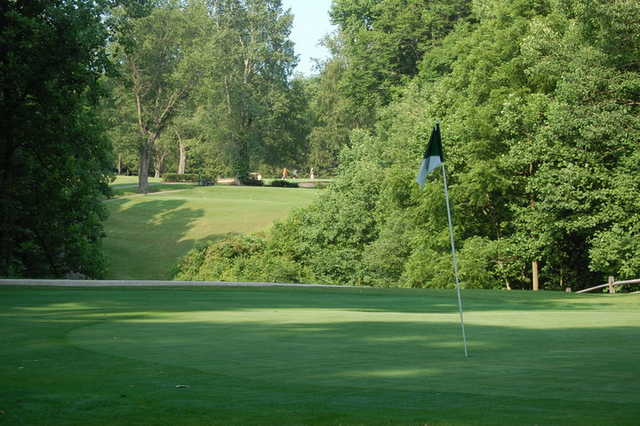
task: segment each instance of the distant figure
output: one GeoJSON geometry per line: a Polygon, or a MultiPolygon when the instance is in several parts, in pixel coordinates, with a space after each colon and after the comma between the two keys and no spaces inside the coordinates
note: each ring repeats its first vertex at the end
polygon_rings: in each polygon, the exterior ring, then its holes
{"type": "Polygon", "coordinates": [[[298,170],[296,169],[294,169],[292,173],[292,177],[296,179],[298,178],[298,170]]]}
{"type": "Polygon", "coordinates": [[[288,169],[285,167],[282,172],[282,179],[288,179],[289,173],[288,169]]]}
{"type": "Polygon", "coordinates": [[[310,179],[315,179],[314,169],[313,166],[310,170],[310,179]]]}

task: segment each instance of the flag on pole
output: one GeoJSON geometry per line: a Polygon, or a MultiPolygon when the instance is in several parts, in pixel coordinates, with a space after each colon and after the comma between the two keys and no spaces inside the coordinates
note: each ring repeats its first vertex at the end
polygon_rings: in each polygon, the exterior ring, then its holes
{"type": "Polygon", "coordinates": [[[461,328],[463,340],[465,357],[468,357],[467,340],[464,325],[463,309],[458,268],[453,226],[446,173],[444,163],[442,144],[439,123],[437,123],[433,129],[431,134],[420,170],[416,179],[417,183],[423,188],[428,174],[435,169],[442,165],[442,170],[443,182],[448,221],[452,258],[452,262],[456,286],[461,328]]]}
{"type": "Polygon", "coordinates": [[[436,124],[432,131],[417,178],[415,179],[422,189],[423,188],[428,174],[444,163],[442,144],[439,124],[436,124]]]}

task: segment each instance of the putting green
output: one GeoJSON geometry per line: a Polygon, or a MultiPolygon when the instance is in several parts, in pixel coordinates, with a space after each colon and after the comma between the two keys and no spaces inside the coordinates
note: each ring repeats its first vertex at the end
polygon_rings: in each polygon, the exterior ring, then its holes
{"type": "Polygon", "coordinates": [[[416,289],[282,288],[236,287],[86,288],[0,287],[0,359],[0,424],[178,425],[319,424],[410,424],[449,425],[490,424],[635,425],[640,417],[640,370],[636,365],[640,349],[640,298],[634,295],[579,296],[548,292],[465,291],[466,321],[471,358],[464,358],[454,292],[416,289]]]}
{"type": "Polygon", "coordinates": [[[472,357],[464,359],[457,313],[442,313],[432,299],[428,303],[436,312],[401,312],[324,307],[332,293],[314,293],[314,299],[319,306],[307,308],[286,307],[230,310],[225,307],[225,297],[216,291],[208,302],[210,309],[172,312],[140,312],[74,330],[69,335],[70,342],[84,349],[137,360],[198,370],[208,374],[230,376],[245,382],[277,383],[285,387],[308,386],[422,393],[460,393],[501,397],[522,396],[560,400],[629,403],[637,401],[637,393],[619,393],[619,384],[634,381],[635,370],[611,367],[614,363],[623,363],[629,353],[612,351],[612,347],[640,350],[640,340],[629,342],[629,332],[638,325],[639,315],[634,311],[517,311],[470,311],[466,317],[472,357]]]}

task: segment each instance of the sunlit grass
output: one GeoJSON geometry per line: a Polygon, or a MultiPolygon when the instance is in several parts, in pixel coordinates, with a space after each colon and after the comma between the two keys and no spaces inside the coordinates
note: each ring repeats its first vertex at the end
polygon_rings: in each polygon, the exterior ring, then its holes
{"type": "Polygon", "coordinates": [[[0,407],[8,424],[507,424],[601,424],[633,425],[640,416],[640,368],[636,363],[640,350],[640,299],[633,295],[584,296],[550,293],[464,291],[470,358],[464,359],[454,292],[401,289],[202,288],[53,289],[0,287],[0,358],[0,407]]]}
{"type": "Polygon", "coordinates": [[[229,234],[239,234],[267,230],[275,220],[284,218],[292,209],[308,205],[317,195],[319,191],[310,189],[265,188],[254,187],[211,186],[207,187],[192,187],[186,190],[129,197],[106,201],[110,214],[105,224],[106,237],[104,241],[104,249],[108,262],[108,279],[167,279],[178,259],[199,243],[218,240],[229,234]]]}

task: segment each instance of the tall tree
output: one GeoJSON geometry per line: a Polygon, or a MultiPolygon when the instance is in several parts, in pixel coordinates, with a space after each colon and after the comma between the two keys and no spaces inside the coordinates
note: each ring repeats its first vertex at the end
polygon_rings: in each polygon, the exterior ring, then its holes
{"type": "Polygon", "coordinates": [[[20,0],[0,3],[0,276],[60,277],[72,272],[98,278],[104,272],[104,264],[99,243],[103,235],[102,221],[106,214],[102,201],[107,194],[111,163],[109,143],[104,136],[95,108],[101,92],[99,78],[107,64],[105,49],[107,33],[102,22],[104,11],[100,2],[77,0],[20,0]]]}
{"type": "Polygon", "coordinates": [[[306,90],[309,99],[310,129],[308,137],[308,164],[316,173],[325,174],[334,174],[338,169],[340,151],[348,144],[351,131],[360,125],[359,120],[351,113],[354,109],[353,100],[343,93],[341,86],[342,80],[347,70],[347,62],[338,36],[327,36],[322,43],[329,48],[332,57],[319,65],[320,73],[308,82],[306,90]]]}
{"type": "Polygon", "coordinates": [[[205,64],[200,55],[207,36],[207,12],[203,2],[195,1],[186,3],[178,1],[166,1],[159,4],[147,14],[141,17],[131,16],[131,10],[123,7],[114,12],[119,23],[117,56],[121,65],[121,75],[124,83],[129,92],[129,98],[134,108],[138,134],[139,168],[139,192],[148,191],[148,174],[158,139],[170,123],[180,105],[192,92],[205,73],[205,64]]]}
{"type": "Polygon", "coordinates": [[[401,86],[418,73],[418,65],[426,53],[440,42],[458,24],[470,14],[470,0],[335,0],[331,10],[332,21],[340,28],[343,53],[349,63],[341,82],[341,89],[355,103],[352,113],[362,127],[372,127],[377,109],[389,103],[393,99],[394,89],[401,86]]]}
{"type": "Polygon", "coordinates": [[[215,27],[215,35],[208,47],[207,55],[210,59],[212,78],[208,79],[207,96],[210,100],[210,109],[214,139],[225,146],[223,151],[227,153],[227,161],[236,179],[239,180],[248,174],[252,165],[252,158],[264,150],[267,144],[265,139],[279,130],[286,130],[281,121],[271,119],[288,105],[287,99],[290,86],[288,81],[296,62],[292,43],[289,38],[293,17],[288,11],[284,11],[280,0],[209,0],[209,8],[215,27]]]}

